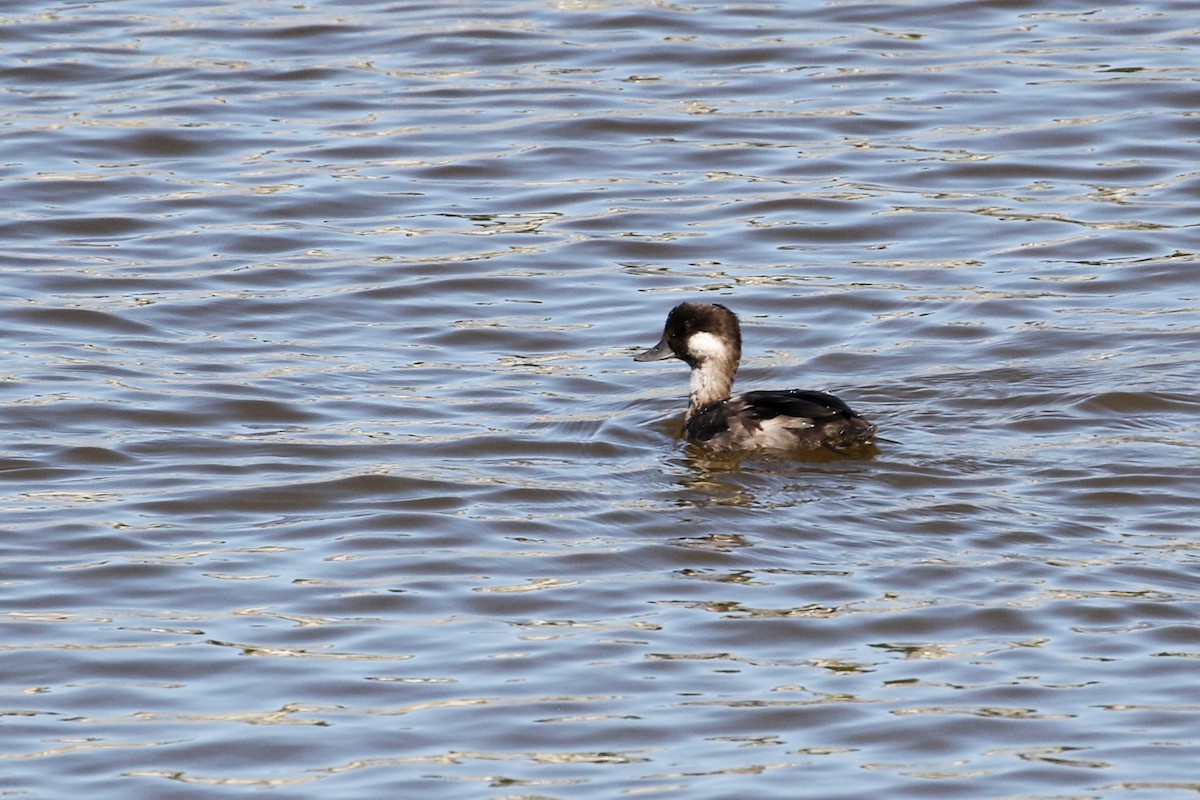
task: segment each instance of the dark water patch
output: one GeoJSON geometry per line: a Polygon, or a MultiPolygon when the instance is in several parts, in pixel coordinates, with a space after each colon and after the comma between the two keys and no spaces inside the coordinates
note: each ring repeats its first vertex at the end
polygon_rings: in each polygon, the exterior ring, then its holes
{"type": "MultiPolygon", "coordinates": [[[[414,488],[413,478],[376,474],[333,478],[315,482],[299,482],[282,485],[273,484],[244,489],[228,489],[217,492],[208,492],[187,498],[152,500],[146,504],[146,509],[165,513],[198,512],[213,509],[231,513],[271,514],[310,511],[339,500],[361,502],[372,496],[383,506],[403,504],[414,488]]],[[[420,499],[427,511],[431,508],[450,509],[460,507],[463,501],[460,495],[449,494],[440,486],[435,492],[420,499]]]]}
{"type": "Polygon", "coordinates": [[[80,329],[101,334],[148,335],[161,333],[155,327],[130,319],[127,313],[119,314],[96,309],[79,307],[71,308],[26,307],[22,308],[10,308],[5,316],[19,324],[27,325],[39,330],[80,329]]]}
{"type": "Polygon", "coordinates": [[[118,465],[131,463],[132,459],[118,451],[103,447],[84,446],[66,449],[56,455],[56,460],[68,463],[83,465],[118,465]]]}
{"type": "Polygon", "coordinates": [[[12,424],[24,425],[27,431],[73,431],[78,435],[94,435],[99,431],[118,431],[133,428],[145,430],[197,430],[216,425],[225,430],[230,426],[293,425],[298,420],[311,420],[318,417],[289,404],[268,400],[234,402],[195,400],[176,408],[160,408],[133,401],[96,402],[87,400],[61,399],[50,403],[9,407],[5,415],[12,424]]]}
{"type": "Polygon", "coordinates": [[[46,484],[81,477],[84,473],[73,469],[56,466],[14,466],[0,473],[0,479],[29,484],[36,483],[46,484]]]}
{"type": "MultiPolygon", "coordinates": [[[[87,80],[91,71],[88,65],[75,61],[61,61],[57,62],[45,62],[27,66],[9,66],[0,68],[0,77],[6,84],[17,89],[22,86],[71,85],[87,80]]],[[[52,101],[57,98],[41,98],[45,101],[52,101]]]]}
{"type": "Polygon", "coordinates": [[[1075,406],[1084,413],[1119,416],[1130,415],[1182,414],[1193,416],[1200,412],[1200,402],[1191,396],[1160,392],[1143,392],[1111,391],[1081,400],[1075,406]]]}
{"type": "Polygon", "coordinates": [[[209,152],[225,134],[219,131],[200,127],[191,128],[182,127],[171,130],[155,130],[124,133],[118,137],[92,141],[89,146],[94,150],[101,148],[113,154],[120,153],[132,158],[145,158],[157,160],[183,158],[209,152]]]}
{"type": "Polygon", "coordinates": [[[7,473],[19,473],[31,469],[37,469],[43,466],[43,462],[37,459],[30,458],[6,457],[0,463],[0,471],[7,473]]]}
{"type": "Polygon", "coordinates": [[[305,411],[292,404],[262,399],[242,399],[238,400],[205,403],[205,412],[232,425],[279,424],[296,424],[304,422],[313,422],[320,419],[320,415],[305,411]]]}

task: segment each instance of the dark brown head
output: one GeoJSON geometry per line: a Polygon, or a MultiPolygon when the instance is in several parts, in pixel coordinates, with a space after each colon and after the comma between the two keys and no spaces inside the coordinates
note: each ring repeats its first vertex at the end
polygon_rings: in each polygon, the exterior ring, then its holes
{"type": "Polygon", "coordinates": [[[727,369],[736,370],[741,354],[741,338],[739,322],[735,314],[723,305],[715,304],[685,302],[676,306],[668,316],[661,339],[654,347],[634,357],[639,362],[667,359],[674,357],[682,360],[694,369],[702,367],[706,362],[713,361],[727,369]]]}

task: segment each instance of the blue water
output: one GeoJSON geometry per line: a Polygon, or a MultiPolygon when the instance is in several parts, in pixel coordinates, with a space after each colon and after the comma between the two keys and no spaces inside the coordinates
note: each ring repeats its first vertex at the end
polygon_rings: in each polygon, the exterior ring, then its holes
{"type": "Polygon", "coordinates": [[[192,4],[123,2],[7,5],[0,15],[0,235],[0,418],[7,433],[0,455],[0,792],[13,797],[274,797],[571,798],[1192,798],[1199,789],[1200,531],[1196,189],[1200,136],[1194,9],[1183,3],[1050,10],[1024,3],[786,3],[192,4]],[[688,378],[679,362],[634,364],[632,355],[657,341],[666,312],[683,299],[722,302],[741,314],[746,350],[738,386],[832,390],[880,426],[886,441],[872,457],[703,453],[677,438],[688,378]]]}

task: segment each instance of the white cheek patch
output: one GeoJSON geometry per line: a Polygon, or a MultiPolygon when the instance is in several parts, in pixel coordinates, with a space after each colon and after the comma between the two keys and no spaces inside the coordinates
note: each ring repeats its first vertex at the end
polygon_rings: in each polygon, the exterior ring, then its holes
{"type": "Polygon", "coordinates": [[[729,354],[728,345],[718,337],[708,332],[698,332],[690,336],[687,341],[687,351],[698,361],[713,359],[723,360],[728,358],[729,354]]]}

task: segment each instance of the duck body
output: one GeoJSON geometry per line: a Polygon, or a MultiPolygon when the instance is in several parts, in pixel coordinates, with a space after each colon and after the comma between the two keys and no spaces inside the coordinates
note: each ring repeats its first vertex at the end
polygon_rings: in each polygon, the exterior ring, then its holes
{"type": "Polygon", "coordinates": [[[731,390],[741,356],[741,328],[734,313],[720,304],[681,303],[669,313],[660,343],[634,357],[637,362],[679,358],[691,368],[689,404],[683,423],[686,440],[719,451],[758,449],[813,450],[822,449],[841,450],[872,443],[877,428],[836,397],[823,392],[799,389],[750,391],[733,397],[731,390]]]}

